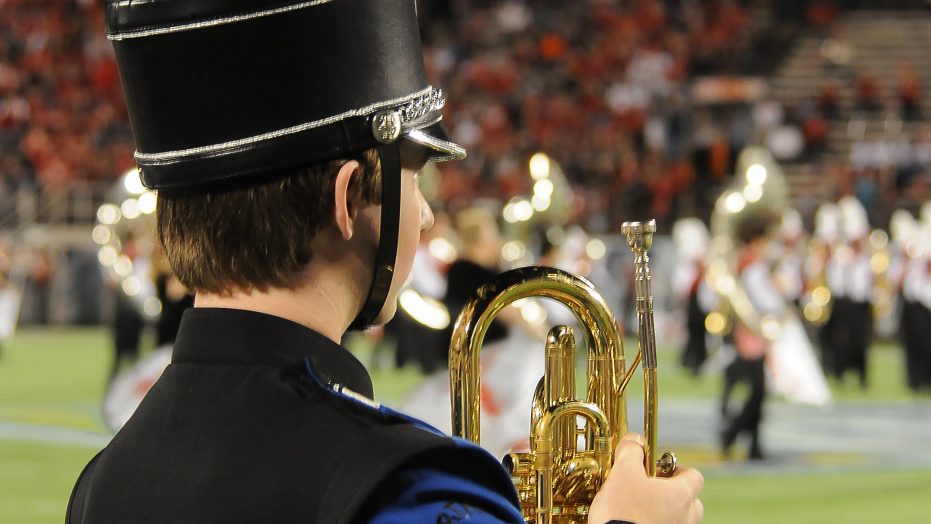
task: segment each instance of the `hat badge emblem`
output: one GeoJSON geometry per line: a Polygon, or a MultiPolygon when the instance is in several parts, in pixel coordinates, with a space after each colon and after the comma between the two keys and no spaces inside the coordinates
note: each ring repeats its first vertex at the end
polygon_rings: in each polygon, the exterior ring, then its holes
{"type": "Polygon", "coordinates": [[[387,110],[375,114],[372,123],[372,128],[374,136],[378,142],[385,144],[392,143],[397,140],[401,133],[402,128],[402,124],[400,112],[391,110],[387,110]]]}

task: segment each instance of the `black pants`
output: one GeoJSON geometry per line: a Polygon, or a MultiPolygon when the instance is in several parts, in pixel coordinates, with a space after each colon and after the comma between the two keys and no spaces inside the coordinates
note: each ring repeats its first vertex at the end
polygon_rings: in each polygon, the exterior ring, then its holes
{"type": "Polygon", "coordinates": [[[901,327],[902,340],[905,351],[905,356],[907,384],[911,390],[917,391],[923,388],[931,388],[931,311],[919,302],[903,300],[901,327]]]}
{"type": "Polygon", "coordinates": [[[145,321],[141,313],[128,297],[117,291],[115,298],[115,309],[112,327],[114,356],[108,376],[108,384],[112,382],[122,366],[126,363],[133,363],[139,358],[142,333],[145,327],[145,321]]]}
{"type": "Polygon", "coordinates": [[[721,411],[724,418],[724,428],[722,432],[722,449],[726,454],[738,436],[742,433],[748,433],[751,439],[750,452],[750,458],[760,458],[762,454],[760,447],[759,430],[762,419],[762,408],[765,395],[764,358],[746,359],[739,356],[725,369],[725,384],[722,398],[721,411]],[[746,382],[751,389],[741,409],[733,414],[730,409],[730,397],[734,387],[741,382],[746,382]]]}
{"type": "Polygon", "coordinates": [[[839,353],[837,378],[842,378],[848,370],[852,370],[858,375],[861,388],[867,388],[867,350],[872,338],[872,305],[868,302],[858,302],[848,299],[837,300],[837,306],[842,312],[842,322],[838,324],[834,334],[839,353]]]}
{"type": "Polygon", "coordinates": [[[707,358],[707,350],[705,336],[705,314],[699,306],[697,298],[697,293],[693,293],[689,298],[687,314],[687,339],[685,347],[682,354],[682,365],[692,373],[697,374],[701,366],[707,358]]]}
{"type": "Polygon", "coordinates": [[[843,315],[843,311],[838,312],[836,301],[834,302],[830,316],[825,324],[820,327],[817,332],[817,337],[821,352],[821,363],[824,371],[827,375],[838,378],[841,374],[841,368],[839,363],[840,353],[835,333],[839,328],[842,323],[841,318],[843,315]]]}
{"type": "Polygon", "coordinates": [[[856,302],[846,298],[837,298],[829,322],[823,327],[819,337],[822,347],[822,357],[824,370],[836,379],[842,379],[848,369],[857,373],[861,387],[867,387],[867,350],[872,338],[872,328],[873,320],[870,302],[856,302]]]}

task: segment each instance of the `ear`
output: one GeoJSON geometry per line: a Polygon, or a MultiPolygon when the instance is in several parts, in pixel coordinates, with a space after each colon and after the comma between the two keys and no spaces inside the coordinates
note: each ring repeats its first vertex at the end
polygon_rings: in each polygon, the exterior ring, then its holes
{"type": "Polygon", "coordinates": [[[334,196],[333,216],[335,225],[345,240],[349,240],[352,236],[357,207],[355,202],[350,201],[349,188],[350,182],[353,176],[357,173],[361,166],[358,161],[352,160],[343,164],[340,168],[336,176],[334,196]]]}

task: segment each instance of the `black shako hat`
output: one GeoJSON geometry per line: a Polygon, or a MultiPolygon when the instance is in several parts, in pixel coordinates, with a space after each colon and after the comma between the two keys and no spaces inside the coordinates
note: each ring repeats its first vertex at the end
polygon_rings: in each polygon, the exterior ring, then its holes
{"type": "Polygon", "coordinates": [[[107,34],[114,47],[137,148],[135,156],[145,186],[155,189],[183,187],[300,165],[378,146],[404,137],[430,148],[434,161],[465,157],[465,149],[452,142],[439,124],[445,97],[426,82],[414,0],[163,0],[157,1],[107,0],[106,7],[107,34]]]}
{"type": "Polygon", "coordinates": [[[414,0],[106,0],[106,34],[113,44],[137,148],[135,157],[144,186],[153,189],[188,188],[260,175],[340,157],[376,147],[382,164],[382,209],[381,236],[369,298],[352,327],[365,327],[380,312],[391,284],[397,248],[400,196],[400,138],[423,144],[434,161],[465,157],[465,149],[451,141],[440,123],[444,95],[426,82],[414,0]]]}

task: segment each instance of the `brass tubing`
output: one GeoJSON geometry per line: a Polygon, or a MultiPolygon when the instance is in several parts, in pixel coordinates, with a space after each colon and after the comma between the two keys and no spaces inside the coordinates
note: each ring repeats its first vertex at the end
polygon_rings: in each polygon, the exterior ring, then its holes
{"type": "MultiPolygon", "coordinates": [[[[546,355],[547,361],[544,377],[544,396],[545,408],[551,408],[559,403],[573,398],[575,394],[575,341],[572,328],[560,325],[552,328],[548,334],[546,344],[546,355]]],[[[559,460],[574,450],[574,446],[569,451],[568,445],[575,440],[576,426],[573,420],[562,420],[559,424],[560,428],[554,438],[554,449],[562,451],[555,457],[559,460]]]]}
{"type": "Polygon", "coordinates": [[[576,416],[581,416],[588,420],[594,438],[592,442],[594,451],[594,458],[602,468],[603,473],[607,475],[607,467],[610,463],[613,446],[611,442],[611,426],[607,415],[596,404],[576,401],[568,401],[548,408],[534,426],[532,438],[534,442],[534,467],[536,474],[537,505],[535,515],[537,524],[552,523],[554,470],[555,466],[554,458],[558,449],[554,448],[554,436],[564,420],[569,419],[574,425],[576,416]]]}
{"type": "MultiPolygon", "coordinates": [[[[564,402],[574,399],[576,395],[575,387],[576,365],[576,345],[573,330],[566,326],[562,326],[566,329],[566,333],[562,335],[559,342],[560,360],[560,385],[558,402],[564,402]]],[[[577,447],[577,425],[574,417],[568,417],[560,423],[560,432],[557,438],[557,442],[562,453],[560,459],[569,459],[574,455],[577,447]]]]}
{"type": "Polygon", "coordinates": [[[657,378],[656,369],[644,369],[644,378],[645,382],[644,393],[645,412],[644,419],[644,447],[645,467],[648,477],[656,477],[656,460],[655,460],[657,445],[657,427],[655,414],[657,413],[658,406],[656,394],[657,390],[657,378]],[[650,416],[646,414],[651,412],[654,416],[650,416]]]}
{"type": "Polygon", "coordinates": [[[658,388],[656,374],[657,359],[656,354],[654,316],[648,250],[652,245],[653,235],[657,229],[654,220],[643,223],[637,222],[625,222],[622,226],[622,231],[627,238],[628,246],[634,252],[636,301],[638,318],[638,356],[642,355],[644,378],[644,411],[645,467],[650,478],[656,476],[655,452],[657,439],[657,402],[658,388]]]}
{"type": "Polygon", "coordinates": [[[641,361],[642,353],[640,350],[635,355],[635,356],[628,371],[624,377],[619,390],[621,394],[625,393],[626,389],[636,370],[641,361]]]}
{"type": "MultiPolygon", "coordinates": [[[[480,442],[479,367],[479,353],[485,333],[492,320],[504,307],[518,299],[535,296],[553,299],[566,305],[586,329],[588,342],[590,380],[586,401],[600,405],[610,419],[610,427],[626,431],[627,425],[625,405],[619,395],[619,387],[626,370],[619,328],[605,301],[589,281],[558,269],[545,267],[525,267],[502,273],[492,282],[478,289],[476,295],[465,307],[457,319],[450,344],[450,371],[452,415],[452,434],[476,442],[480,442]]],[[[612,435],[612,447],[618,443],[620,430],[612,435]]]]}

